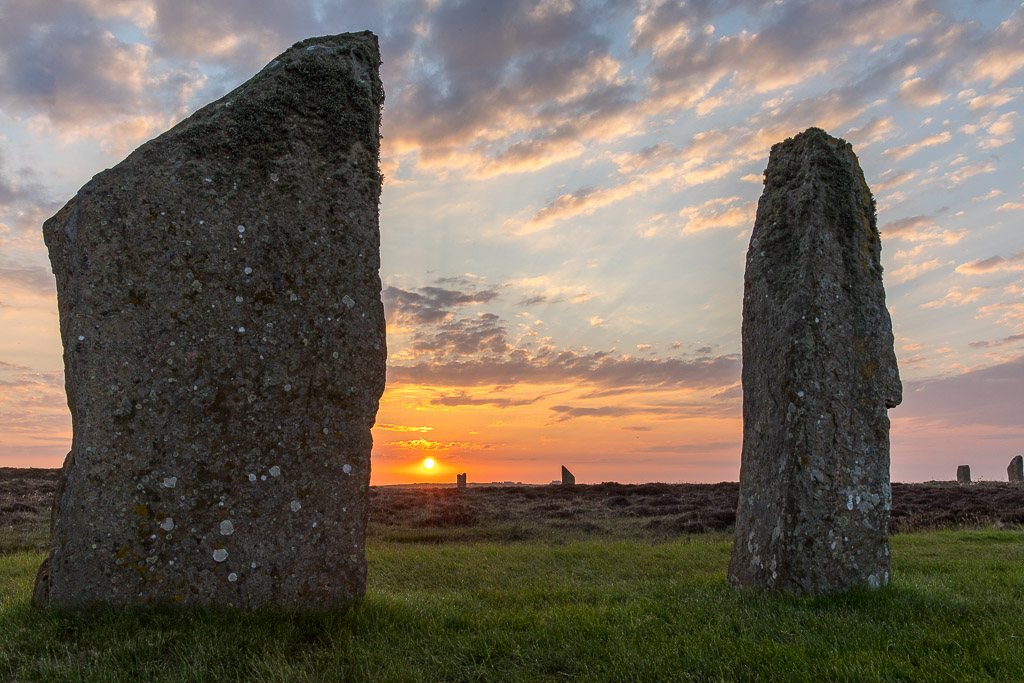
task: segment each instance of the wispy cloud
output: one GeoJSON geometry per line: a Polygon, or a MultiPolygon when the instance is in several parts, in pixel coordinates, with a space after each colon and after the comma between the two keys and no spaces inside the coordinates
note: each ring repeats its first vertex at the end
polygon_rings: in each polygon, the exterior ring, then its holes
{"type": "Polygon", "coordinates": [[[1001,270],[1018,270],[1024,267],[1024,248],[1009,257],[1005,257],[997,255],[977,260],[967,263],[961,265],[956,268],[956,272],[964,274],[978,274],[1001,270]]]}

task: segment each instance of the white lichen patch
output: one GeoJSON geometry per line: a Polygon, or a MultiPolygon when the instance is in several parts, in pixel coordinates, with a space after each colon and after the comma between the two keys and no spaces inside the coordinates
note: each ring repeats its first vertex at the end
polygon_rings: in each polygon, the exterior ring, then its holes
{"type": "Polygon", "coordinates": [[[177,481],[177,477],[172,476],[170,477],[165,477],[162,482],[162,486],[166,488],[175,488],[177,481]]]}
{"type": "Polygon", "coordinates": [[[231,520],[223,520],[220,524],[219,529],[221,535],[230,535],[234,533],[235,529],[233,524],[231,520]]]}
{"type": "Polygon", "coordinates": [[[228,551],[222,548],[214,549],[212,556],[216,562],[222,562],[226,560],[228,556],[228,551]]]}
{"type": "Polygon", "coordinates": [[[269,469],[269,474],[274,477],[280,476],[281,470],[279,466],[275,465],[269,469]]]}
{"type": "Polygon", "coordinates": [[[290,508],[292,512],[298,512],[302,507],[301,503],[297,500],[293,500],[290,504],[290,508]]]}
{"type": "Polygon", "coordinates": [[[342,469],[345,474],[350,474],[352,470],[352,466],[351,465],[347,463],[343,465],[342,469]]]}
{"type": "Polygon", "coordinates": [[[160,528],[168,532],[173,530],[175,526],[172,518],[168,517],[160,524],[160,528]]]}
{"type": "Polygon", "coordinates": [[[232,572],[227,577],[229,582],[233,582],[237,581],[238,577],[237,573],[232,572]]]}
{"type": "Polygon", "coordinates": [[[354,307],[355,301],[347,294],[342,297],[342,303],[350,309],[354,307]]]}
{"type": "Polygon", "coordinates": [[[250,482],[254,482],[257,480],[257,476],[253,473],[249,473],[248,475],[248,479],[250,482]]]}

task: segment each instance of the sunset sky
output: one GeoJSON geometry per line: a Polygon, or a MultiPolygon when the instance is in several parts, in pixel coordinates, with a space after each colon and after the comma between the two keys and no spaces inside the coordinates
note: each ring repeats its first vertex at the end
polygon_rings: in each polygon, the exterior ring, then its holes
{"type": "Polygon", "coordinates": [[[453,480],[549,482],[565,464],[581,482],[709,482],[738,479],[741,441],[740,331],[744,258],[770,146],[813,125],[852,142],[878,203],[886,288],[904,389],[904,404],[891,411],[893,480],[953,479],[958,464],[970,464],[975,478],[1005,480],[1007,462],[1024,449],[1024,9],[1020,1],[860,0],[799,2],[756,0],[395,0],[336,2],[325,0],[0,0],[0,466],[59,466],[71,444],[53,280],[40,226],[90,178],[195,110],[233,89],[294,42],[309,36],[369,29],[380,35],[386,101],[383,120],[381,228],[383,297],[388,317],[389,375],[374,434],[373,484],[453,480]]]}

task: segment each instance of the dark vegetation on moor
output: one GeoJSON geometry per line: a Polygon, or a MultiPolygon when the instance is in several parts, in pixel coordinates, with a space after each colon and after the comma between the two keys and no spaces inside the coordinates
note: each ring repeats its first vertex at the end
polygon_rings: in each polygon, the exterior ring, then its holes
{"type": "MultiPolygon", "coordinates": [[[[586,537],[643,538],[655,541],[708,532],[732,532],[739,484],[730,482],[715,484],[676,484],[654,483],[631,485],[612,483],[570,486],[474,486],[464,489],[432,485],[371,487],[368,537],[391,541],[417,543],[479,541],[575,540],[586,537]]],[[[894,483],[891,529],[894,533],[953,528],[1024,527],[1024,485],[986,481],[963,487],[951,481],[910,484],[894,483]]],[[[48,541],[50,509],[60,470],[0,468],[0,535],[8,548],[43,552],[48,541]]]]}

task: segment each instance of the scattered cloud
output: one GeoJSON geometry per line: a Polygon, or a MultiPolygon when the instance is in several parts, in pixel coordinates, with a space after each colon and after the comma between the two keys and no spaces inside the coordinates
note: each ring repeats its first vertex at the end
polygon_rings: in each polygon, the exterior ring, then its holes
{"type": "Polygon", "coordinates": [[[948,143],[952,138],[951,134],[947,131],[931,135],[914,142],[886,149],[883,154],[895,161],[899,161],[908,157],[926,148],[948,143]]]}
{"type": "Polygon", "coordinates": [[[970,342],[969,346],[973,348],[988,348],[997,347],[1021,343],[1024,343],[1024,333],[1014,334],[998,340],[990,341],[978,341],[970,342]]]}
{"type": "Polygon", "coordinates": [[[967,263],[961,265],[956,268],[956,272],[964,274],[978,274],[1002,270],[1019,270],[1024,268],[1024,248],[1009,257],[1005,257],[997,255],[977,260],[967,263]]]}

